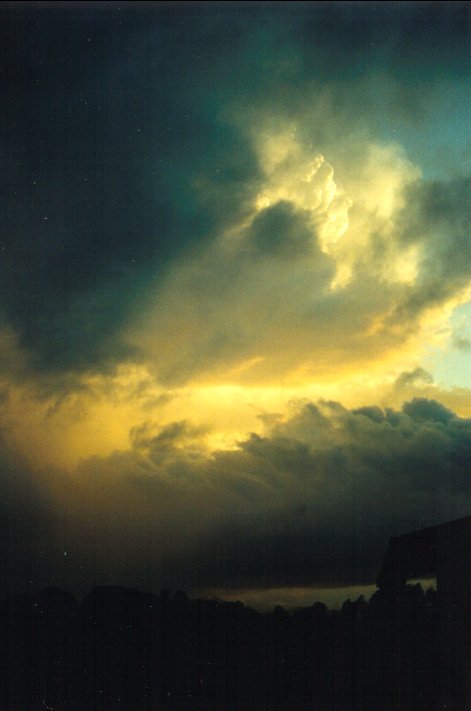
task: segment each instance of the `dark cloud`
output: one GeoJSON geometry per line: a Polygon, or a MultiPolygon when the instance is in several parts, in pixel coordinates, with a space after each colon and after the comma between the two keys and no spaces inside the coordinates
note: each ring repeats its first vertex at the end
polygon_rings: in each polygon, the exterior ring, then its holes
{"type": "Polygon", "coordinates": [[[405,386],[413,386],[423,384],[429,384],[433,383],[433,378],[431,374],[421,367],[418,367],[413,370],[401,373],[398,377],[395,384],[397,388],[401,388],[405,386]]]}
{"type": "Polygon", "coordinates": [[[462,291],[468,285],[471,262],[471,242],[469,238],[471,223],[471,213],[469,197],[471,182],[469,176],[446,182],[442,181],[418,182],[410,188],[407,205],[399,218],[399,222],[405,224],[401,238],[406,241],[424,246],[416,280],[406,289],[402,300],[395,312],[395,318],[413,320],[428,310],[441,305],[453,295],[462,291]]]}
{"type": "Polygon", "coordinates": [[[456,334],[453,335],[452,344],[457,350],[467,352],[471,350],[471,340],[467,336],[463,336],[456,334]]]}
{"type": "Polygon", "coordinates": [[[253,434],[232,451],[206,452],[199,431],[183,422],[173,424],[154,434],[146,427],[134,432],[132,449],[82,463],[72,476],[58,473],[32,488],[21,485],[25,475],[15,472],[19,486],[13,485],[12,464],[4,463],[3,484],[17,493],[6,504],[8,515],[2,550],[11,563],[11,580],[19,578],[14,562],[25,538],[29,541],[30,570],[36,584],[48,582],[48,576],[69,586],[87,586],[94,579],[146,585],[199,586],[349,585],[374,581],[388,537],[467,514],[469,510],[471,447],[471,420],[462,419],[435,401],[415,398],[399,411],[370,407],[350,411],[335,403],[304,404],[289,420],[275,422],[264,436],[253,434]],[[64,550],[69,568],[64,569],[64,550]]]}
{"type": "Polygon", "coordinates": [[[445,407],[441,404],[432,400],[421,398],[416,398],[403,406],[403,411],[416,421],[420,421],[446,425],[455,417],[453,412],[445,407]]]}
{"type": "Polygon", "coordinates": [[[313,70],[316,58],[323,57],[325,62],[323,66],[326,76],[331,76],[333,71],[350,80],[380,68],[400,77],[401,81],[416,83],[419,76],[437,80],[437,70],[447,74],[452,70],[464,73],[470,69],[469,42],[470,3],[414,2],[409,3],[391,2],[377,4],[370,2],[342,2],[338,3],[310,3],[311,7],[306,7],[302,35],[306,57],[311,57],[313,70]],[[315,50],[321,45],[321,53],[315,50]],[[412,66],[414,71],[406,73],[412,66]],[[437,61],[433,62],[433,52],[437,61]]]}
{"type": "Polygon", "coordinates": [[[2,299],[4,311],[41,368],[58,370],[127,356],[115,333],[146,285],[151,285],[170,258],[187,245],[209,236],[221,217],[221,196],[224,200],[224,214],[240,208],[245,183],[255,169],[250,150],[233,129],[217,118],[191,89],[199,70],[187,39],[179,40],[178,25],[191,41],[190,17],[174,15],[175,27],[165,13],[121,13],[121,8],[88,12],[83,9],[4,8],[4,66],[2,75],[7,105],[1,141],[6,167],[2,188],[6,200],[2,223],[2,299]]]}
{"type": "Polygon", "coordinates": [[[277,424],[264,436],[252,435],[233,452],[217,452],[210,457],[197,447],[197,434],[180,423],[166,429],[140,449],[142,475],[138,475],[137,453],[117,456],[106,474],[100,462],[85,464],[82,473],[89,487],[92,477],[105,477],[107,487],[127,487],[126,506],[145,495],[148,503],[143,518],[148,532],[163,525],[160,536],[177,525],[180,533],[177,540],[155,544],[180,566],[179,575],[211,585],[310,584],[316,583],[343,584],[373,582],[388,536],[468,513],[469,506],[471,446],[471,422],[460,418],[435,401],[415,399],[398,411],[373,408],[350,411],[335,403],[305,404],[292,419],[277,424]]]}
{"type": "MultiPolygon", "coordinates": [[[[136,9],[114,3],[86,6],[16,5],[9,3],[2,7],[2,79],[4,106],[0,143],[5,167],[3,174],[1,297],[4,317],[16,329],[36,368],[47,370],[81,369],[138,355],[125,348],[118,332],[145,292],[157,286],[169,262],[190,246],[210,238],[244,211],[251,187],[260,177],[246,129],[256,115],[305,116],[307,106],[316,107],[316,118],[302,121],[310,137],[333,147],[336,128],[345,136],[365,125],[380,133],[385,102],[397,106],[397,92],[376,91],[371,77],[380,75],[382,87],[414,82],[414,105],[420,102],[416,79],[434,78],[435,82],[455,71],[458,78],[469,70],[468,34],[469,4],[430,3],[297,3],[294,10],[280,3],[197,5],[142,4],[136,9]]],[[[409,308],[425,297],[415,294],[409,298],[409,308]]]]}
{"type": "MultiPolygon", "coordinates": [[[[281,201],[276,204],[261,211],[254,219],[250,229],[249,239],[255,253],[265,257],[278,257],[284,259],[291,259],[311,253],[314,240],[313,234],[302,214],[297,215],[293,206],[288,201],[281,201]]],[[[319,258],[328,263],[328,259],[319,251],[319,258]]]]}

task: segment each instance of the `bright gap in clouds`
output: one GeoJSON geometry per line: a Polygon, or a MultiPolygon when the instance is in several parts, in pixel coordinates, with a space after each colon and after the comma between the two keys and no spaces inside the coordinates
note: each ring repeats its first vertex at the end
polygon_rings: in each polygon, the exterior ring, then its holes
{"type": "MultiPolygon", "coordinates": [[[[373,403],[396,406],[413,395],[439,397],[465,415],[470,408],[468,395],[448,388],[467,385],[468,328],[470,279],[454,256],[454,238],[458,248],[465,222],[454,217],[453,200],[441,186],[429,186],[398,144],[358,143],[353,156],[346,150],[333,167],[294,123],[282,129],[261,122],[256,132],[248,132],[259,160],[261,179],[254,185],[245,215],[206,244],[174,260],[160,286],[148,290],[124,332],[125,341],[139,354],[139,363],[121,364],[113,373],[77,375],[69,392],[48,393],[48,382],[13,386],[4,406],[12,436],[43,465],[72,466],[81,459],[130,447],[132,430],[145,426],[156,431],[172,422],[186,420],[205,430],[204,443],[212,451],[234,448],[250,431],[262,433],[269,418],[286,416],[300,400],[339,400],[350,407],[373,403]],[[432,374],[427,382],[412,379],[397,386],[403,374],[422,368],[432,374]],[[440,219],[432,221],[436,190],[444,203],[440,219]],[[442,243],[446,229],[450,245],[442,243]]],[[[21,352],[10,342],[10,362],[21,362],[21,352]]]]}

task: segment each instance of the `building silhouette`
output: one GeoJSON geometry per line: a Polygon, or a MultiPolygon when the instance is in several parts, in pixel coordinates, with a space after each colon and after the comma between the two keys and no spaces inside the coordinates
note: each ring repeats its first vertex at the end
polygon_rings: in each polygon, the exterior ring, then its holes
{"type": "Polygon", "coordinates": [[[444,706],[453,709],[471,709],[471,515],[463,518],[391,538],[388,545],[377,581],[379,589],[393,600],[398,618],[404,619],[407,613],[402,602],[407,582],[413,579],[436,577],[438,610],[437,627],[437,693],[441,698],[444,706]]]}

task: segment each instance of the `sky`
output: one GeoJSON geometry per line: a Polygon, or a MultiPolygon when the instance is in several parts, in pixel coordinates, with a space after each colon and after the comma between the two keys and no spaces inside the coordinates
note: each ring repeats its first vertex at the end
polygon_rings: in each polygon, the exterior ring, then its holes
{"type": "Polygon", "coordinates": [[[467,2],[4,3],[0,7],[1,156],[0,291],[0,593],[57,585],[80,593],[97,584],[120,584],[155,590],[167,588],[277,602],[320,598],[326,591],[372,589],[389,537],[469,514],[471,463],[471,5],[467,2]]]}

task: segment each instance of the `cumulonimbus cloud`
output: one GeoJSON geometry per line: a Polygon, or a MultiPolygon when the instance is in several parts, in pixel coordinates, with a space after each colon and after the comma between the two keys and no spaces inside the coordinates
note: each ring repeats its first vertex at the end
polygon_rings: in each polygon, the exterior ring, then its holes
{"type": "Polygon", "coordinates": [[[460,207],[465,180],[456,181],[455,187],[426,182],[399,146],[364,143],[355,160],[348,155],[350,178],[340,186],[334,169],[322,154],[310,151],[299,142],[294,129],[272,134],[257,133],[254,139],[263,177],[253,192],[252,207],[241,221],[228,226],[213,241],[174,263],[163,282],[134,321],[128,339],[163,384],[180,385],[194,378],[236,382],[277,382],[280,378],[313,381],[348,371],[357,373],[379,362],[399,361],[408,352],[420,356],[423,346],[444,323],[454,307],[468,299],[470,289],[468,236],[471,218],[466,207],[460,207]]]}

